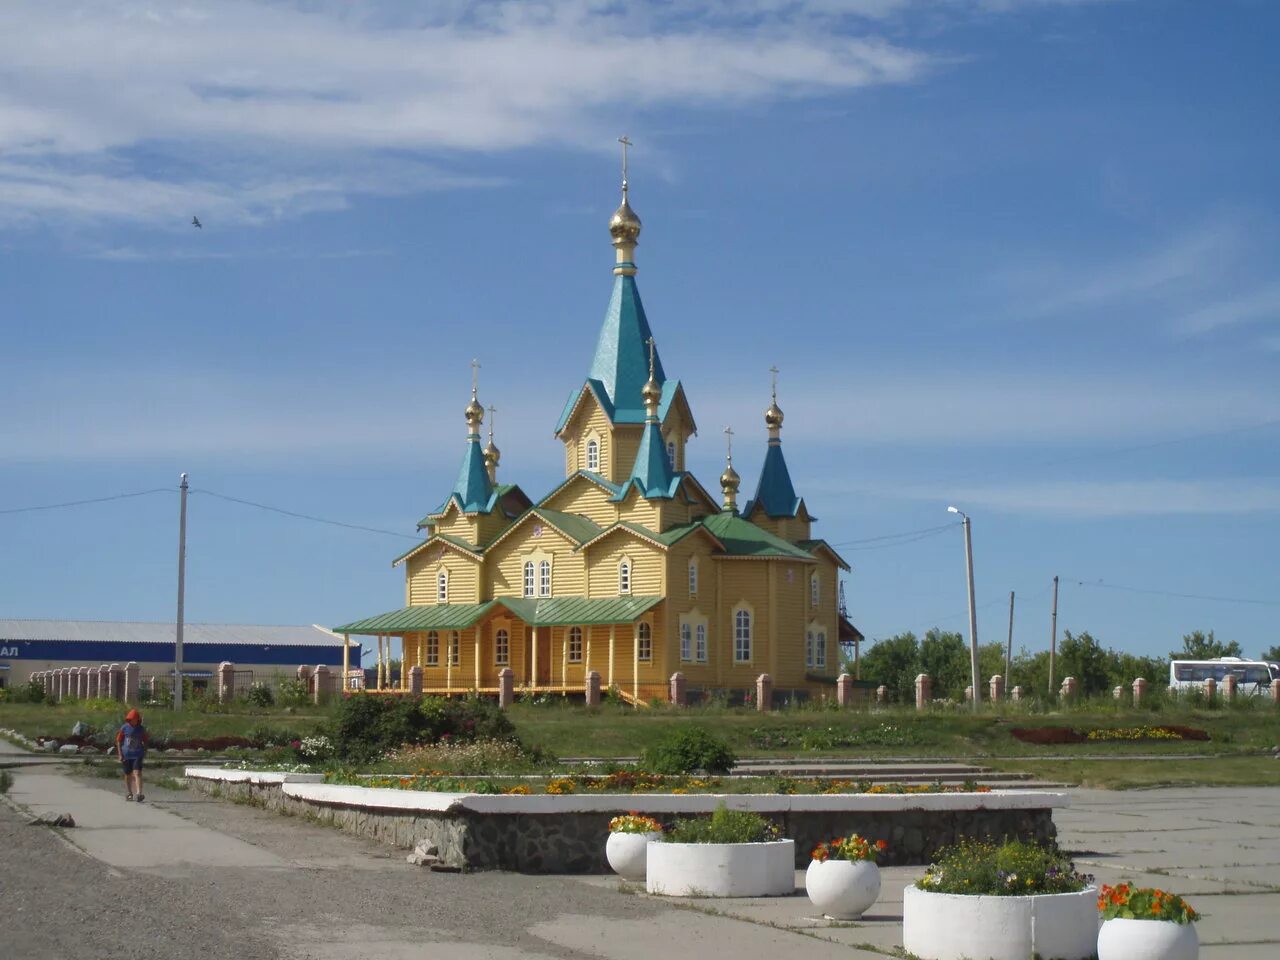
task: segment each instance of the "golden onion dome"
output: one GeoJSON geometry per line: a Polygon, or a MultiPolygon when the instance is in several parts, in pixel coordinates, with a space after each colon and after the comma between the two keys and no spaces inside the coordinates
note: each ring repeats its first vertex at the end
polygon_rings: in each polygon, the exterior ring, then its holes
{"type": "Polygon", "coordinates": [[[491,437],[483,450],[483,457],[487,463],[491,463],[496,466],[499,463],[501,454],[499,449],[491,437]]]}
{"type": "Polygon", "coordinates": [[[609,230],[615,245],[627,244],[635,244],[641,231],[642,225],[640,219],[631,208],[625,194],[620,205],[609,220],[609,230]]]}
{"type": "Polygon", "coordinates": [[[645,383],[642,389],[642,395],[643,401],[646,407],[651,405],[655,407],[660,403],[662,394],[662,389],[660,384],[651,376],[649,380],[645,383]]]}
{"type": "Polygon", "coordinates": [[[776,398],[765,412],[765,418],[766,426],[770,429],[776,429],[781,428],[784,418],[783,410],[776,404],[776,398]]]}
{"type": "Polygon", "coordinates": [[[484,412],[483,408],[478,402],[474,395],[465,409],[464,414],[467,424],[474,428],[478,428],[483,420],[484,412]]]}
{"type": "Polygon", "coordinates": [[[724,491],[737,491],[740,485],[740,477],[730,462],[720,477],[720,485],[724,491]]]}

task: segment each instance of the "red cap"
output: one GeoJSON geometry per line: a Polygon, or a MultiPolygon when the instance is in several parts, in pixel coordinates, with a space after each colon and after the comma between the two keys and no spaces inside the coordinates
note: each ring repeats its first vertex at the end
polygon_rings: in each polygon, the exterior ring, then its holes
{"type": "Polygon", "coordinates": [[[125,721],[133,725],[138,725],[141,720],[141,715],[136,709],[132,709],[125,715],[125,721]]]}

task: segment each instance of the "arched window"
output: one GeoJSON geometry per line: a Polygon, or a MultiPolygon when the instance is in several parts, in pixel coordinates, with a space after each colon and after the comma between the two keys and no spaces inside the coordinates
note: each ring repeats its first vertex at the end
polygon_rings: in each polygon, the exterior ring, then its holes
{"type": "Polygon", "coordinates": [[[568,636],[568,661],[572,663],[581,663],[583,656],[583,633],[582,628],[574,626],[570,628],[568,636]]]}
{"type": "Polygon", "coordinates": [[[695,660],[699,663],[706,663],[708,659],[707,652],[707,628],[705,623],[698,623],[695,628],[695,660]]]}
{"type": "Polygon", "coordinates": [[[810,584],[810,598],[811,606],[816,607],[819,605],[820,597],[820,580],[817,572],[811,573],[810,584]]]}
{"type": "Polygon", "coordinates": [[[593,438],[587,441],[586,450],[586,470],[593,472],[599,472],[600,467],[599,442],[593,438]]]}
{"type": "Polygon", "coordinates": [[[825,668],[826,664],[826,639],[825,632],[819,632],[816,637],[815,650],[815,667],[820,668],[825,668]]]}
{"type": "Polygon", "coordinates": [[[450,632],[449,639],[449,658],[451,666],[460,666],[460,632],[455,630],[450,632]]]}
{"type": "Polygon", "coordinates": [[[698,590],[698,568],[697,559],[692,559],[689,564],[688,577],[689,596],[692,598],[697,596],[698,590]]]}
{"type": "Polygon", "coordinates": [[[674,471],[676,468],[676,445],[674,441],[667,441],[667,453],[670,465],[674,471]]]}
{"type": "Polygon", "coordinates": [[[528,561],[524,564],[523,573],[523,595],[527,598],[535,597],[535,570],[533,561],[528,561]]]}
{"type": "Polygon", "coordinates": [[[691,662],[693,655],[692,648],[693,644],[692,639],[692,628],[690,623],[686,622],[681,622],[680,627],[680,658],[682,662],[691,662]]]}
{"type": "Polygon", "coordinates": [[[752,616],[750,610],[740,609],[735,612],[734,619],[734,652],[735,662],[743,663],[750,662],[752,654],[752,616]]]}
{"type": "Polygon", "coordinates": [[[427,633],[426,667],[438,667],[440,663],[439,635],[437,631],[431,631],[427,633]]]}
{"type": "Polygon", "coordinates": [[[508,629],[501,628],[496,631],[494,648],[495,652],[495,666],[505,666],[509,665],[510,657],[510,643],[508,629]]]}
{"type": "Polygon", "coordinates": [[[544,597],[551,597],[551,563],[547,560],[542,560],[539,565],[539,596],[544,597]]]}
{"type": "Polygon", "coordinates": [[[625,560],[619,563],[618,572],[618,588],[620,594],[629,594],[631,591],[631,565],[629,561],[625,560]]]}
{"type": "Polygon", "coordinates": [[[805,665],[808,669],[814,666],[815,636],[813,631],[808,631],[806,635],[805,660],[805,665]]]}
{"type": "Polygon", "coordinates": [[[440,604],[447,604],[448,600],[448,577],[447,572],[442,570],[438,573],[437,580],[437,602],[440,604]]]}
{"type": "Polygon", "coordinates": [[[650,661],[652,658],[652,631],[651,627],[648,623],[642,622],[637,626],[636,638],[637,646],[637,656],[640,661],[650,661]]]}

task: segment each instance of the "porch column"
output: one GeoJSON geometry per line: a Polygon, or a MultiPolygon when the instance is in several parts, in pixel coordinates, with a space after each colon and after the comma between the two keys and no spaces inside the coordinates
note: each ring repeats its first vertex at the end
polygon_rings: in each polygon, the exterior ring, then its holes
{"type": "Polygon", "coordinates": [[[615,681],[615,658],[616,636],[616,625],[610,623],[609,632],[608,665],[607,676],[607,683],[608,687],[613,688],[615,681]]]}
{"type": "Polygon", "coordinates": [[[632,629],[633,663],[633,697],[635,709],[639,709],[639,670],[638,623],[632,622],[632,629]]]}
{"type": "Polygon", "coordinates": [[[474,651],[475,663],[475,688],[478,692],[481,686],[481,628],[478,623],[475,629],[474,651]]]}
{"type": "Polygon", "coordinates": [[[384,650],[383,635],[377,634],[377,662],[376,689],[380,691],[383,687],[384,679],[384,650]]]}
{"type": "MultiPolygon", "coordinates": [[[[568,659],[568,638],[569,628],[562,628],[563,632],[562,639],[562,663],[561,686],[567,688],[568,684],[567,673],[568,659]]],[[[565,695],[567,698],[567,690],[566,688],[565,695]]]]}
{"type": "Polygon", "coordinates": [[[532,627],[532,646],[530,686],[536,688],[538,679],[538,651],[539,641],[538,628],[536,625],[532,627]]]}
{"type": "Polygon", "coordinates": [[[345,692],[348,688],[349,683],[348,679],[350,668],[349,634],[343,634],[343,659],[342,690],[345,692]]]}
{"type": "Polygon", "coordinates": [[[584,641],[585,645],[583,667],[584,677],[591,672],[591,637],[593,629],[590,625],[585,628],[585,634],[584,641]]]}
{"type": "MultiPolygon", "coordinates": [[[[455,631],[444,631],[445,645],[446,681],[446,692],[452,692],[452,669],[454,657],[455,643],[455,631]]],[[[460,635],[458,641],[460,644],[460,635]]]]}

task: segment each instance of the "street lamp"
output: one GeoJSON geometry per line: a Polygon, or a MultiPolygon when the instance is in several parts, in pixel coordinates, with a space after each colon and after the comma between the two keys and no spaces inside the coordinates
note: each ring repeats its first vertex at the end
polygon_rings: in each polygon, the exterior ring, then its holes
{"type": "Polygon", "coordinates": [[[948,506],[948,512],[958,514],[962,519],[965,539],[970,637],[972,698],[972,709],[977,712],[981,698],[979,681],[976,616],[970,518],[955,506],[948,506]]]}

